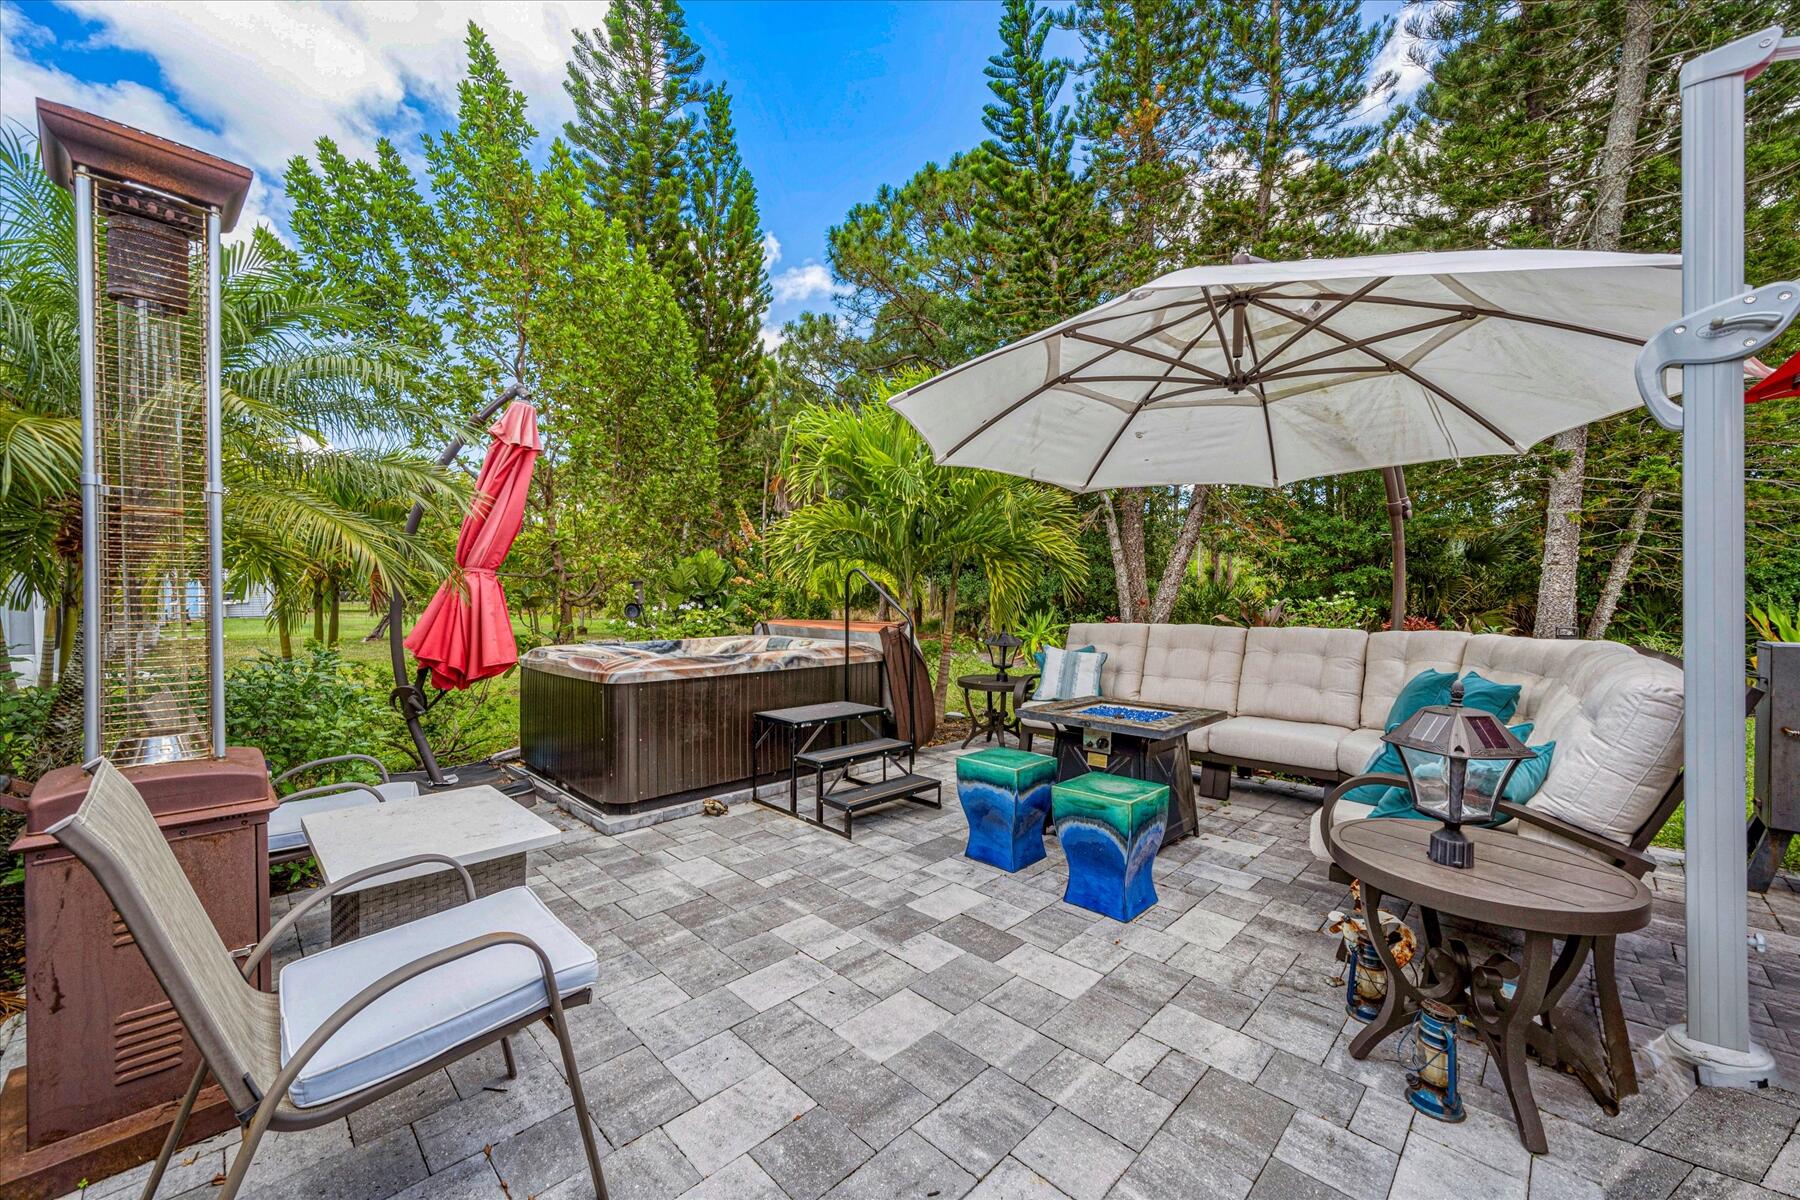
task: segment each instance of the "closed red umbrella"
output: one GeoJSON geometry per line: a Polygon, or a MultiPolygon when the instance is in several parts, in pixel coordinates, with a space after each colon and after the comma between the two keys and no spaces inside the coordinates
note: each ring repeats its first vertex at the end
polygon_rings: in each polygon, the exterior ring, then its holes
{"type": "Polygon", "coordinates": [[[495,574],[519,532],[536,457],[540,451],[535,407],[523,401],[513,401],[490,429],[493,440],[477,480],[475,496],[462,525],[454,557],[461,576],[442,585],[404,643],[421,665],[430,670],[433,685],[441,689],[459,689],[504,671],[517,661],[517,650],[503,591],[495,574]]]}

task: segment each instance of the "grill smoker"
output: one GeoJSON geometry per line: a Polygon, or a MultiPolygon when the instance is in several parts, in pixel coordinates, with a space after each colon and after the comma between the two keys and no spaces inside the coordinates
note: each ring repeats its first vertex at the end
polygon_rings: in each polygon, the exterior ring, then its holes
{"type": "MultiPolygon", "coordinates": [[[[274,799],[261,751],[224,747],[221,526],[220,233],[235,222],[251,177],[248,169],[75,109],[38,100],[40,148],[46,173],[74,194],[80,348],[83,585],[82,640],[84,761],[105,754],[134,778],[229,947],[254,943],[268,927],[267,818],[274,799]]],[[[153,1158],[199,1056],[134,942],[93,877],[44,830],[77,807],[89,786],[82,768],[68,765],[39,779],[27,805],[25,833],[13,847],[25,861],[27,1062],[0,1090],[0,1197],[50,1197],[153,1158]]],[[[196,1139],[234,1124],[221,1091],[204,1092],[187,1132],[196,1139]]]]}
{"type": "Polygon", "coordinates": [[[1749,828],[1749,884],[1753,890],[1766,892],[1782,863],[1791,840],[1800,830],[1800,642],[1762,642],[1756,643],[1757,687],[1763,694],[1755,709],[1754,790],[1755,809],[1749,828]]]}

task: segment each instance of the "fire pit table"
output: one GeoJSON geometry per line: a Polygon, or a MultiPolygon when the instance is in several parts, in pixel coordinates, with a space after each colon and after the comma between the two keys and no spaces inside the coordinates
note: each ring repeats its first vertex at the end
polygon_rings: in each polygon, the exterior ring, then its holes
{"type": "Polygon", "coordinates": [[[1192,765],[1187,743],[1188,732],[1224,720],[1228,714],[1221,710],[1197,708],[1172,708],[1087,697],[1078,699],[1030,703],[1019,710],[1019,715],[1055,725],[1056,780],[1063,783],[1094,770],[1169,786],[1171,795],[1163,846],[1193,834],[1197,823],[1192,765]]]}
{"type": "MultiPolygon", "coordinates": [[[[316,814],[302,820],[308,840],[328,882],[374,866],[423,853],[446,854],[469,870],[479,896],[526,884],[526,852],[557,844],[561,831],[496,788],[484,785],[316,814]]],[[[422,864],[381,875],[352,886],[331,897],[331,938],[333,946],[447,909],[467,899],[459,874],[446,867],[422,864]]]]}

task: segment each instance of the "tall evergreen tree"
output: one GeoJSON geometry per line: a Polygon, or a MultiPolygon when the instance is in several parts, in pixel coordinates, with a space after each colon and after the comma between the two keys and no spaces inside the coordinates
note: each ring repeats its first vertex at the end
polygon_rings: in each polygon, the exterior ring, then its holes
{"type": "Polygon", "coordinates": [[[578,30],[564,86],[575,106],[575,118],[564,127],[568,140],[580,151],[592,197],[601,209],[622,224],[629,245],[669,280],[692,275],[690,241],[682,212],[687,198],[684,150],[694,124],[691,108],[701,97],[702,55],[687,33],[679,0],[614,0],[607,8],[604,29],[578,30]]]}
{"type": "Polygon", "coordinates": [[[1357,169],[1379,143],[1380,127],[1366,120],[1371,110],[1395,85],[1391,72],[1370,77],[1375,58],[1392,30],[1389,20],[1363,24],[1357,0],[1251,0],[1226,6],[1220,70],[1208,104],[1215,124],[1205,201],[1210,218],[1202,237],[1220,255],[1235,247],[1275,258],[1325,256],[1355,250],[1365,241],[1357,225],[1365,175],[1357,169]]]}
{"type": "Polygon", "coordinates": [[[990,273],[982,298],[997,341],[1009,341],[1078,312],[1093,300],[1095,279],[1090,246],[1094,215],[1092,185],[1074,170],[1074,151],[1078,127],[1067,105],[1057,103],[1071,66],[1067,60],[1046,55],[1045,43],[1054,23],[1053,13],[1032,0],[1005,0],[999,30],[1003,49],[984,68],[994,100],[984,108],[983,122],[991,136],[976,167],[987,190],[977,227],[978,244],[990,260],[990,273]]]}
{"type": "Polygon", "coordinates": [[[694,273],[684,283],[681,298],[694,330],[698,364],[711,389],[718,418],[721,468],[726,495],[739,495],[760,487],[761,465],[746,445],[757,431],[762,395],[767,385],[767,369],[759,340],[761,317],[771,299],[755,185],[738,152],[728,95],[721,87],[708,91],[702,120],[691,141],[688,206],[693,230],[694,273]]]}

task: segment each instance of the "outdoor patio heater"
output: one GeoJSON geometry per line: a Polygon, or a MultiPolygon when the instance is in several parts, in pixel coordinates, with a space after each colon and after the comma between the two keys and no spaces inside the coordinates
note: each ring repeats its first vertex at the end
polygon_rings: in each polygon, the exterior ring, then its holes
{"type": "MultiPolygon", "coordinates": [[[[229,947],[252,945],[268,927],[267,817],[275,802],[261,751],[225,747],[222,655],[220,236],[236,220],[252,175],[248,169],[80,110],[38,100],[40,150],[46,173],[73,193],[79,323],[83,582],[83,761],[107,756],[135,782],[229,947]]],[[[80,805],[89,784],[84,768],[70,764],[40,778],[28,802],[25,832],[12,848],[25,859],[28,1060],[0,1094],[0,1196],[55,1195],[154,1157],[175,1104],[200,1061],[176,1014],[93,876],[45,831],[80,805]]],[[[190,1135],[205,1136],[234,1122],[215,1087],[202,1097],[190,1135]]]]}
{"type": "Polygon", "coordinates": [[[1776,1071],[1770,1054],[1750,1040],[1744,811],[1746,752],[1743,723],[1745,486],[1743,360],[1778,338],[1800,311],[1800,284],[1782,281],[1747,291],[1744,283],[1745,85],[1778,61],[1800,59],[1800,42],[1775,25],[1691,60],[1681,68],[1682,120],[1683,316],[1646,344],[1637,361],[1637,384],[1645,404],[1660,425],[1682,434],[1685,719],[1687,1019],[1660,1038],[1666,1052],[1693,1066],[1704,1085],[1765,1086],[1776,1071]],[[1682,400],[1677,404],[1665,390],[1665,371],[1676,366],[1682,368],[1682,400]]]}

